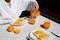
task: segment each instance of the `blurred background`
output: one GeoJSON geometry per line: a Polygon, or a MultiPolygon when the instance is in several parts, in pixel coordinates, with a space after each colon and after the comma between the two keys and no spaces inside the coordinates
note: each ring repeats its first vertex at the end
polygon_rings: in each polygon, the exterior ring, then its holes
{"type": "Polygon", "coordinates": [[[52,20],[58,22],[56,23],[60,23],[60,1],[58,0],[36,0],[38,3],[40,7],[39,9],[42,13],[43,16],[44,14],[44,16],[49,18],[52,19],[52,20]]]}

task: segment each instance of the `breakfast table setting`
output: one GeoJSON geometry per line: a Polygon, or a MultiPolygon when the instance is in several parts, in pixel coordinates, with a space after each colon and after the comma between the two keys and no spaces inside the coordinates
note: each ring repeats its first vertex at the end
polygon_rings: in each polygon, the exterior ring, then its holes
{"type": "MultiPolygon", "coordinates": [[[[38,33],[40,33],[40,32],[37,32],[37,34],[34,35],[33,33],[36,33],[36,31],[39,31],[40,30],[40,31],[43,31],[44,33],[46,33],[47,36],[46,37],[48,38],[46,40],[60,40],[60,24],[53,21],[41,15],[37,16],[36,18],[32,18],[32,19],[29,17],[28,19],[27,17],[23,17],[19,19],[17,18],[17,19],[15,19],[12,21],[11,19],[8,19],[3,22],[4,24],[1,24],[1,22],[0,22],[0,40],[45,40],[45,39],[42,38],[42,39],[41,39],[41,37],[40,37],[40,39],[38,39],[39,37],[38,33]],[[18,25],[19,24],[19,22],[21,22],[21,19],[25,20],[22,23],[20,23],[21,25],[18,25]],[[49,22],[49,23],[46,23],[46,22],[49,22]],[[36,38],[36,35],[38,35],[36,38]],[[9,20],[11,20],[10,22],[9,20]],[[17,22],[15,22],[17,20],[17,22]],[[7,22],[8,20],[9,22],[7,22]],[[33,19],[35,19],[33,20],[33,19]],[[45,27],[45,26],[47,26],[45,27]],[[18,19],[18,20],[17,19],[18,19]],[[19,21],[20,20],[20,21],[19,21]],[[6,22],[6,23],[5,22],[6,22]],[[14,22],[15,22],[15,23],[14,22]],[[18,23],[17,23],[18,22],[18,23]],[[45,23],[45,24],[44,24],[45,23]],[[48,27],[49,26],[49,27],[48,27]]],[[[45,37],[44,34],[43,37],[45,37]]],[[[41,36],[42,34],[40,36],[41,36]]],[[[2,20],[3,21],[3,20],[2,20]]]]}

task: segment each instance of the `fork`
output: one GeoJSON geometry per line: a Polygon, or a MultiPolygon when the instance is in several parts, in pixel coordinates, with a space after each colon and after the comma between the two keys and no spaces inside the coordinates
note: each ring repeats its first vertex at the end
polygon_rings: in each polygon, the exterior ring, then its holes
{"type": "Polygon", "coordinates": [[[30,37],[30,33],[29,33],[27,38],[29,39],[27,40],[35,40],[30,37]]]}

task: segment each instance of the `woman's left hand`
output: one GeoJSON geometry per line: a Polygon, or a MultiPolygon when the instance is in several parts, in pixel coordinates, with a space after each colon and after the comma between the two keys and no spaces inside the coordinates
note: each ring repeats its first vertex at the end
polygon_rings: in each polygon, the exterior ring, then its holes
{"type": "Polygon", "coordinates": [[[33,10],[37,11],[39,8],[39,7],[38,3],[34,2],[32,2],[32,10],[35,11],[33,10]]]}

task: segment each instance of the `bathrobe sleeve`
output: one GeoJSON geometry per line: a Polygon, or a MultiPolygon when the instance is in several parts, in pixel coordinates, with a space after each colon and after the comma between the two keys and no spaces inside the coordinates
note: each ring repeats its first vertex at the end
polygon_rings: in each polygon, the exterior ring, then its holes
{"type": "Polygon", "coordinates": [[[2,6],[2,5],[1,1],[3,0],[0,0],[0,25],[11,22],[11,18],[7,13],[2,6]]]}
{"type": "Polygon", "coordinates": [[[8,13],[4,10],[2,2],[0,0],[0,19],[3,19],[8,18],[12,19],[12,17],[8,15],[8,13]]]}

